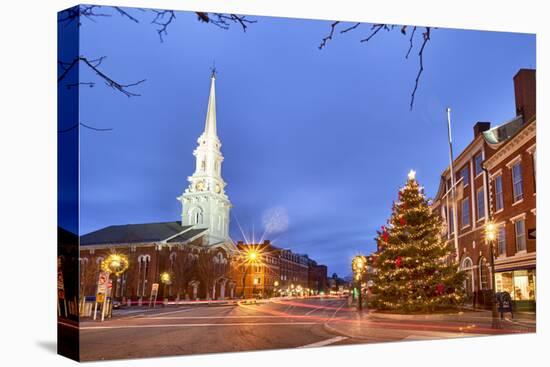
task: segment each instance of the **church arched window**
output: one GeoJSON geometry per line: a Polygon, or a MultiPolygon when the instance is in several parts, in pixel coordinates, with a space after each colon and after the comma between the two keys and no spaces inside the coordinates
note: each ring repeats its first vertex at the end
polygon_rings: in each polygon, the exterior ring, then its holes
{"type": "Polygon", "coordinates": [[[190,212],[191,222],[193,224],[203,224],[203,212],[201,208],[200,207],[196,207],[190,212]]]}

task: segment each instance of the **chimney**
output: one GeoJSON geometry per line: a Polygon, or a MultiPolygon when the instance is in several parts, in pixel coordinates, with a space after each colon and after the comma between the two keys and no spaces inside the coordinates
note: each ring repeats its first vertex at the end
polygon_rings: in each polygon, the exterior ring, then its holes
{"type": "Polygon", "coordinates": [[[489,130],[490,128],[491,123],[489,122],[477,122],[474,126],[473,128],[474,132],[474,139],[478,137],[479,135],[485,131],[489,130]]]}
{"type": "Polygon", "coordinates": [[[522,115],[524,123],[525,122],[529,121],[532,117],[536,115],[536,70],[532,69],[520,69],[513,79],[514,81],[514,86],[516,110],[516,115],[522,115]]]}

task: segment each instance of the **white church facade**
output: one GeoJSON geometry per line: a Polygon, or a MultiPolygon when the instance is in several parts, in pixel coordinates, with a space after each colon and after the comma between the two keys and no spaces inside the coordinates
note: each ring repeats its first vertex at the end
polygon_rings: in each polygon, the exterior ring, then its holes
{"type": "Polygon", "coordinates": [[[182,205],[181,221],[182,225],[208,229],[208,245],[232,243],[229,234],[229,227],[231,203],[225,191],[226,184],[221,175],[222,162],[224,158],[221,152],[221,143],[217,133],[216,104],[216,92],[215,87],[216,75],[213,71],[211,78],[210,90],[204,131],[197,140],[198,145],[193,154],[196,160],[195,171],[188,179],[189,185],[178,199],[182,205]]]}

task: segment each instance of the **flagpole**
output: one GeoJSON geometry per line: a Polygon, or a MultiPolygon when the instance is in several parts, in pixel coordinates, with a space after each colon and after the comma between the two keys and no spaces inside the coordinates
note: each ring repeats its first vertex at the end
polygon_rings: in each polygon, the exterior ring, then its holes
{"type": "Polygon", "coordinates": [[[454,237],[454,241],[456,252],[456,256],[458,262],[459,259],[458,235],[457,224],[457,217],[456,198],[455,177],[453,151],[452,144],[451,123],[451,119],[450,115],[451,111],[450,107],[446,107],[447,117],[448,139],[449,144],[450,166],[451,185],[452,205],[453,225],[454,237]]]}

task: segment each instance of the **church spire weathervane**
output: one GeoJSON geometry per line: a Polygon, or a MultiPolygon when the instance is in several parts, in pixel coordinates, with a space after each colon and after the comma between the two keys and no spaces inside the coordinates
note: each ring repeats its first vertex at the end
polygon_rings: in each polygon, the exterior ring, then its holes
{"type": "Polygon", "coordinates": [[[214,59],[212,67],[210,68],[211,72],[211,78],[212,78],[216,79],[215,78],[217,74],[217,70],[216,68],[215,61],[214,59]]]}

